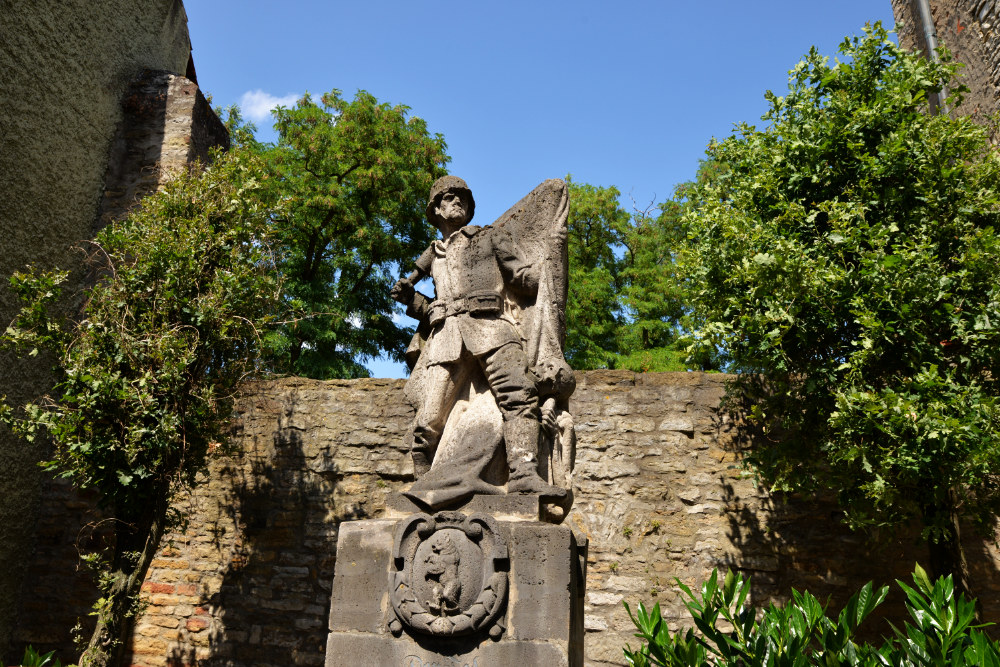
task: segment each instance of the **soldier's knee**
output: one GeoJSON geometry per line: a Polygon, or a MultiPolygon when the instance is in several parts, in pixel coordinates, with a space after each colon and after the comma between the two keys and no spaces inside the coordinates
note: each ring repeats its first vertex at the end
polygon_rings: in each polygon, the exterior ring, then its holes
{"type": "Polygon", "coordinates": [[[496,399],[499,407],[505,419],[516,417],[527,417],[538,418],[539,414],[537,398],[532,386],[512,390],[505,390],[496,392],[496,399]]]}

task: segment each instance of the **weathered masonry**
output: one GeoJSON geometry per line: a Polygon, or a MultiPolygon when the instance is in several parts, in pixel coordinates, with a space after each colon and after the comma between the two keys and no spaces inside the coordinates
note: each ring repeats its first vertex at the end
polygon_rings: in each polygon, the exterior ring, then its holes
{"type": "MultiPolygon", "coordinates": [[[[149,605],[135,630],[132,665],[322,665],[339,522],[381,516],[389,495],[412,481],[412,464],[402,440],[414,414],[401,400],[402,380],[316,381],[292,378],[263,384],[243,405],[237,438],[244,453],[214,462],[207,483],[181,502],[189,511],[187,524],[168,536],[144,587],[149,605]]],[[[691,586],[700,583],[713,568],[737,568],[753,575],[755,604],[786,600],[792,587],[832,598],[834,607],[869,579],[882,584],[905,578],[925,552],[912,536],[878,548],[844,528],[832,503],[806,498],[772,498],[760,492],[736,461],[729,419],[717,410],[726,376],[700,373],[635,374],[624,370],[577,373],[578,389],[571,402],[578,430],[575,506],[564,524],[589,538],[585,616],[585,656],[589,665],[623,664],[621,647],[636,640],[621,601],[660,601],[671,624],[682,625],[687,619],[674,583],[674,576],[691,586]]],[[[39,541],[47,545],[47,561],[33,568],[34,592],[45,599],[87,590],[84,575],[75,575],[76,539],[91,510],[57,484],[51,484],[41,519],[39,541]]],[[[1000,549],[967,531],[966,549],[987,620],[1000,621],[1000,549]]],[[[18,634],[23,641],[55,649],[81,610],[48,604],[43,618],[35,615],[18,634]]],[[[897,589],[881,609],[896,620],[905,613],[897,589]]]]}
{"type": "MultiPolygon", "coordinates": [[[[937,43],[947,46],[955,59],[964,64],[957,79],[970,89],[963,103],[954,113],[971,116],[978,122],[985,122],[994,113],[1000,110],[1000,16],[1000,4],[995,0],[928,0],[937,43]]],[[[892,0],[893,15],[901,26],[898,36],[900,45],[907,49],[917,49],[926,52],[927,45],[917,0],[892,0]]]]}

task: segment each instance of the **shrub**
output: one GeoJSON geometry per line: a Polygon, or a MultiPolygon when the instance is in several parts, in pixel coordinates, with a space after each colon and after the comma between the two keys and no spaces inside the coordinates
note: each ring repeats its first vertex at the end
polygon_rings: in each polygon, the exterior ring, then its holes
{"type": "Polygon", "coordinates": [[[623,650],[628,664],[637,667],[659,666],[664,667],[789,667],[854,665],[885,667],[917,666],[1000,667],[1000,646],[973,625],[976,603],[955,592],[951,576],[932,581],[918,564],[913,575],[913,588],[897,580],[907,597],[906,606],[911,618],[902,630],[893,626],[894,636],[885,639],[881,647],[855,641],[858,627],[887,596],[888,586],[875,590],[870,582],[855,593],[835,619],[826,615],[826,606],[809,592],[792,591],[792,602],[782,607],[772,603],[760,613],[747,603],[750,590],[750,578],[730,571],[720,583],[715,570],[697,595],[676,579],[696,628],[672,634],[662,619],[658,602],[650,611],[640,602],[635,614],[625,605],[643,643],[634,652],[630,645],[623,650]]]}

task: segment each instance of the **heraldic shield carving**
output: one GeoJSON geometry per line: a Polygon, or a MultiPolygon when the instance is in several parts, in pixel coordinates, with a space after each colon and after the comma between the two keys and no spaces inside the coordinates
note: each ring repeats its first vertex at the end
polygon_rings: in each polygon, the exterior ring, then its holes
{"type": "Polygon", "coordinates": [[[399,636],[404,626],[419,633],[445,637],[465,635],[488,629],[490,636],[497,640],[503,632],[502,622],[497,622],[506,605],[509,564],[507,546],[495,520],[484,514],[465,515],[461,513],[444,511],[431,516],[421,512],[398,524],[394,541],[393,566],[390,576],[390,599],[397,617],[390,624],[390,631],[399,636]]]}

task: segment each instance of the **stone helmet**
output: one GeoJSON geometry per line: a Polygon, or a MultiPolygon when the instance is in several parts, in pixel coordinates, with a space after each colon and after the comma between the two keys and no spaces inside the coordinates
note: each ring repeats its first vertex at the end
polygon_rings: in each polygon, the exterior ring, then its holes
{"type": "Polygon", "coordinates": [[[426,210],[427,219],[436,226],[440,226],[434,209],[439,205],[441,197],[448,191],[456,191],[463,195],[468,201],[469,214],[467,223],[471,221],[474,216],[475,206],[475,202],[470,189],[463,179],[452,175],[446,175],[436,180],[431,188],[426,210]]]}

